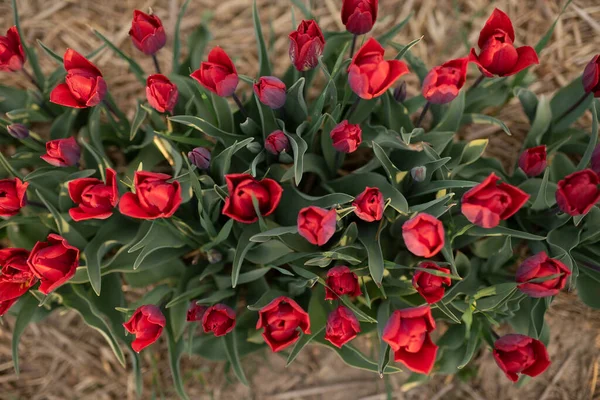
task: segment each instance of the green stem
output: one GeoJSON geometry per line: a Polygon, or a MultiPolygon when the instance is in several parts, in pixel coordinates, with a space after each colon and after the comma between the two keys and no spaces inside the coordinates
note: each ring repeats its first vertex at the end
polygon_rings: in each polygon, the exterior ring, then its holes
{"type": "Polygon", "coordinates": [[[421,113],[415,126],[416,128],[420,127],[420,126],[423,121],[425,116],[431,105],[430,101],[429,103],[428,101],[423,108],[421,113]]]}

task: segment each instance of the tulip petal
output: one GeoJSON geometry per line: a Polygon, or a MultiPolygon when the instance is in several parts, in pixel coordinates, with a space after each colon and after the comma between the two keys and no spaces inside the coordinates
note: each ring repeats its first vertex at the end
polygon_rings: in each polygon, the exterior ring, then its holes
{"type": "Polygon", "coordinates": [[[505,13],[497,8],[495,8],[492,14],[488,19],[480,32],[478,43],[479,48],[483,48],[489,37],[493,35],[498,30],[506,32],[513,43],[515,38],[514,28],[509,16],[505,13]]]}
{"type": "Polygon", "coordinates": [[[517,50],[518,58],[517,62],[512,71],[510,75],[515,74],[531,66],[531,65],[535,65],[539,64],[539,60],[537,54],[533,48],[529,46],[524,46],[516,49],[517,50]]]}
{"type": "Polygon", "coordinates": [[[55,87],[52,91],[50,95],[50,102],[64,106],[74,108],[86,108],[87,106],[78,102],[78,101],[72,94],[67,84],[65,83],[61,83],[55,87]]]}
{"type": "Polygon", "coordinates": [[[79,53],[69,48],[66,51],[63,58],[64,66],[67,71],[74,69],[83,69],[92,73],[98,76],[102,76],[100,70],[93,64],[83,56],[79,53]]]}
{"type": "Polygon", "coordinates": [[[482,74],[489,78],[494,76],[494,74],[489,71],[481,64],[474,48],[472,48],[470,53],[469,56],[469,62],[471,62],[477,65],[479,69],[482,74]]]}

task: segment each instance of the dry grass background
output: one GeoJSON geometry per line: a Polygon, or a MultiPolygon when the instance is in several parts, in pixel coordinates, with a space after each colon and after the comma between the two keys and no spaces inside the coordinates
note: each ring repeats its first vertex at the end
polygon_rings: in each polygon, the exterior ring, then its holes
{"type": "MultiPolygon", "coordinates": [[[[552,333],[550,352],[553,364],[547,372],[519,390],[506,379],[495,365],[489,352],[484,350],[473,360],[479,374],[465,383],[454,377],[436,377],[428,384],[410,389],[402,385],[408,374],[399,374],[385,381],[371,374],[346,367],[334,353],[319,347],[306,348],[294,364],[286,369],[284,357],[265,353],[251,357],[243,363],[252,382],[250,390],[238,384],[233,376],[225,374],[222,365],[195,358],[183,360],[185,384],[192,399],[344,399],[385,400],[386,385],[392,388],[393,398],[411,400],[464,400],[503,399],[574,400],[600,399],[600,315],[580,304],[574,294],[562,294],[556,299],[547,317],[552,333]]],[[[21,377],[13,373],[10,349],[11,330],[14,320],[8,317],[0,327],[0,399],[134,399],[133,379],[120,366],[101,337],[82,323],[76,314],[56,313],[42,323],[31,325],[21,339],[21,377]]],[[[412,10],[416,14],[394,41],[405,43],[424,34],[424,39],[413,51],[430,66],[467,53],[460,32],[466,32],[471,43],[475,42],[479,29],[495,5],[512,16],[519,44],[535,44],[550,25],[565,1],[545,0],[380,0],[380,19],[375,27],[376,34],[403,20],[412,10]]],[[[151,60],[134,49],[127,35],[132,10],[152,8],[162,19],[171,38],[181,0],[17,0],[27,41],[32,45],[37,38],[59,53],[69,46],[85,54],[101,45],[90,29],[101,31],[128,54],[134,55],[147,71],[152,71],[151,60]]],[[[541,65],[533,69],[539,78],[531,87],[537,94],[549,94],[579,75],[594,53],[600,51],[600,2],[596,0],[577,0],[570,6],[557,26],[551,42],[541,56],[541,65]]],[[[183,21],[183,39],[204,18],[209,17],[214,44],[219,44],[232,56],[241,74],[253,75],[257,69],[257,56],[251,17],[251,0],[193,0],[183,21]]],[[[511,128],[514,136],[509,138],[493,127],[474,127],[462,133],[470,138],[490,137],[488,155],[498,157],[510,163],[517,155],[521,140],[529,127],[519,105],[511,102],[498,116],[511,128]]],[[[287,54],[287,35],[292,28],[289,0],[258,0],[265,35],[272,31],[277,38],[270,54],[278,74],[289,66],[287,54]]],[[[128,106],[143,94],[143,89],[128,71],[126,64],[106,49],[94,59],[105,75],[112,93],[121,105],[128,106]]],[[[161,343],[142,353],[143,371],[146,384],[144,398],[176,398],[171,385],[165,345],[161,343]]],[[[312,8],[324,29],[343,30],[339,16],[341,0],[312,0],[312,8]]],[[[12,25],[10,0],[0,0],[0,27],[4,30],[12,25]]],[[[23,86],[28,84],[17,75],[0,74],[0,82],[23,86]]],[[[158,53],[164,70],[170,64],[170,51],[158,53]]],[[[409,95],[419,91],[415,76],[408,77],[409,95]]],[[[56,64],[42,55],[43,67],[50,71],[56,64]]],[[[591,116],[585,115],[580,123],[590,126],[591,116]]],[[[302,17],[296,8],[296,18],[302,17]]]]}

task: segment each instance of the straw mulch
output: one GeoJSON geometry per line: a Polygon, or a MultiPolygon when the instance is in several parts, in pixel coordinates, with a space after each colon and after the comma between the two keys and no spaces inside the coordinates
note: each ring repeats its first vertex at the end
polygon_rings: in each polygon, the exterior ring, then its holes
{"type": "MultiPolygon", "coordinates": [[[[549,370],[519,391],[502,375],[486,350],[473,361],[475,378],[464,382],[457,378],[436,377],[431,383],[414,388],[402,386],[408,375],[404,373],[384,381],[371,374],[346,367],[334,353],[318,347],[306,348],[294,364],[286,369],[284,357],[265,353],[251,357],[243,363],[252,382],[251,389],[243,387],[220,365],[193,357],[183,361],[185,384],[192,399],[386,399],[386,385],[391,388],[394,399],[437,400],[442,399],[508,399],[569,400],[600,399],[600,314],[582,305],[573,294],[562,294],[557,298],[548,316],[552,337],[549,349],[554,364],[549,370]]],[[[6,318],[0,329],[0,399],[135,399],[132,377],[119,366],[106,343],[96,332],[86,327],[74,313],[56,313],[42,323],[31,325],[20,340],[21,376],[17,378],[12,368],[10,341],[14,319],[6,318]]],[[[505,0],[493,2],[485,0],[385,0],[380,2],[380,17],[374,33],[378,33],[403,20],[412,10],[416,14],[394,41],[404,44],[424,34],[424,39],[413,51],[430,66],[468,53],[461,36],[465,32],[470,43],[474,43],[480,28],[495,5],[513,17],[519,44],[535,44],[554,20],[564,1],[550,0],[505,0]]],[[[153,71],[152,61],[133,48],[127,34],[133,9],[151,7],[162,19],[171,38],[180,0],[17,0],[27,41],[32,44],[38,38],[60,54],[68,46],[86,54],[101,45],[90,29],[102,32],[128,54],[134,55],[148,72],[153,71]]],[[[571,5],[559,23],[550,44],[541,56],[541,65],[533,69],[539,78],[530,88],[539,94],[549,94],[579,75],[587,62],[600,48],[600,5],[597,0],[578,0],[571,5]]],[[[214,44],[220,44],[233,58],[241,74],[254,75],[257,69],[257,57],[251,17],[251,0],[192,0],[182,26],[184,39],[200,21],[209,19],[214,44]]],[[[511,103],[498,115],[511,129],[513,136],[508,137],[493,127],[477,126],[461,132],[468,138],[490,137],[488,155],[498,157],[510,166],[517,155],[521,140],[529,127],[518,103],[511,103]]],[[[264,33],[276,38],[270,53],[277,73],[284,71],[289,64],[287,53],[287,35],[292,28],[290,3],[286,0],[258,0],[264,33]]],[[[124,62],[106,49],[93,60],[105,74],[111,93],[126,108],[143,95],[143,89],[127,70],[124,62]]],[[[176,398],[171,384],[165,344],[161,343],[143,352],[143,371],[146,383],[144,398],[176,398]]],[[[339,14],[341,0],[313,0],[312,8],[324,29],[342,30],[339,14]]],[[[0,28],[5,29],[12,25],[9,0],[0,2],[0,28]]],[[[0,83],[24,86],[28,84],[20,76],[0,74],[0,83]]],[[[170,64],[170,51],[161,51],[159,57],[164,70],[170,64]]],[[[409,76],[409,96],[418,92],[416,78],[409,76]]],[[[54,61],[42,55],[44,67],[49,71],[56,67],[54,61]]],[[[585,115],[580,122],[588,127],[592,117],[585,115]]],[[[361,343],[369,353],[372,343],[361,343]]],[[[296,19],[302,14],[296,9],[296,19]]],[[[472,80],[477,72],[472,68],[472,80]]]]}

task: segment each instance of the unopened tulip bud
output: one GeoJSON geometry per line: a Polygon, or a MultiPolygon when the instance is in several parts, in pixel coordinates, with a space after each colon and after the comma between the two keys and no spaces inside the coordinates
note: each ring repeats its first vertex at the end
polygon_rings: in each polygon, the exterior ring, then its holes
{"type": "Polygon", "coordinates": [[[214,264],[218,263],[223,260],[222,259],[223,257],[222,253],[215,249],[210,249],[207,253],[207,257],[208,261],[210,264],[214,264]]]}
{"type": "Polygon", "coordinates": [[[200,169],[208,169],[210,165],[211,158],[211,154],[209,150],[203,147],[196,147],[192,151],[188,153],[188,157],[191,163],[200,169]]]}
{"type": "Polygon", "coordinates": [[[277,78],[270,76],[266,76],[260,78],[253,86],[253,90],[261,102],[272,109],[278,109],[284,106],[286,99],[286,84],[277,78]]]}
{"type": "Polygon", "coordinates": [[[290,144],[288,138],[283,131],[279,130],[273,132],[266,138],[265,143],[265,149],[272,154],[277,155],[283,152],[289,152],[290,148],[290,144]]]}
{"type": "Polygon", "coordinates": [[[600,145],[597,145],[592,155],[591,163],[591,167],[594,172],[600,176],[600,145]]]}
{"type": "Polygon", "coordinates": [[[411,175],[413,179],[417,182],[422,182],[424,181],[426,177],[427,169],[425,166],[418,166],[411,169],[411,175]]]}
{"type": "Polygon", "coordinates": [[[407,86],[406,81],[402,81],[399,86],[394,89],[393,96],[396,101],[400,103],[404,102],[407,96],[407,86]]]}
{"type": "Polygon", "coordinates": [[[7,128],[9,134],[13,137],[17,139],[24,139],[28,137],[29,137],[29,130],[25,125],[18,123],[13,123],[15,124],[8,125],[7,128]]]}
{"type": "Polygon", "coordinates": [[[582,79],[583,86],[586,93],[593,93],[595,97],[600,97],[600,53],[599,55],[595,55],[592,59],[587,65],[584,71],[582,79]]]}

